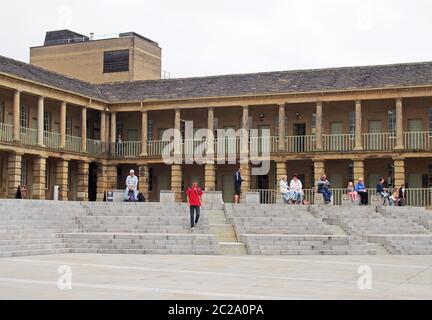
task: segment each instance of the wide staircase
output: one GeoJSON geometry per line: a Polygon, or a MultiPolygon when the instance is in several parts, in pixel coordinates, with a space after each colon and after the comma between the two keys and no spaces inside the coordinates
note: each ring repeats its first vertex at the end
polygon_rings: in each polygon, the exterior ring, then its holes
{"type": "Polygon", "coordinates": [[[349,235],[338,227],[328,225],[320,218],[312,216],[307,206],[267,205],[249,205],[226,205],[227,215],[235,227],[240,238],[247,246],[249,254],[258,255],[362,255],[377,253],[361,237],[349,235]]]}
{"type": "Polygon", "coordinates": [[[335,207],[313,206],[310,211],[316,216],[320,217],[329,224],[335,224],[341,226],[347,233],[361,237],[370,243],[374,243],[383,247],[391,254],[419,255],[426,254],[432,254],[432,235],[430,227],[430,223],[432,219],[432,214],[423,208],[409,207],[381,207],[377,209],[372,207],[362,207],[358,206],[352,207],[335,207]]]}

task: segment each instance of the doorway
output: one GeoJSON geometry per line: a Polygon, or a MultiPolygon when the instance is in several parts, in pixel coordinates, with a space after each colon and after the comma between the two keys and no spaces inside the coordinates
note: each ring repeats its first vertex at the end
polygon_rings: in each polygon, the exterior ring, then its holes
{"type": "Polygon", "coordinates": [[[305,150],[305,142],[306,128],[306,124],[304,123],[295,123],[293,129],[293,133],[295,137],[294,150],[294,152],[304,152],[305,150]]]}
{"type": "Polygon", "coordinates": [[[222,176],[223,188],[223,199],[224,203],[233,203],[234,193],[234,176],[232,175],[224,175],[222,176]]]}
{"type": "Polygon", "coordinates": [[[93,202],[96,201],[97,195],[97,164],[92,162],[89,166],[89,176],[88,189],[88,193],[89,201],[93,202]]]}

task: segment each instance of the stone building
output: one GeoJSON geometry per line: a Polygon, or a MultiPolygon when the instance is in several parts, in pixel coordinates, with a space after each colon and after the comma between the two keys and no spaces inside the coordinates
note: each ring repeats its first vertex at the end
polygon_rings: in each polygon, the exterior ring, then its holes
{"type": "MultiPolygon", "coordinates": [[[[161,138],[166,129],[177,128],[184,132],[185,121],[193,121],[194,129],[206,128],[215,133],[214,139],[205,139],[206,150],[216,150],[223,141],[222,151],[233,152],[239,157],[244,150],[237,148],[239,140],[248,139],[248,129],[258,129],[257,146],[270,152],[270,171],[264,175],[250,175],[252,163],[243,162],[244,190],[260,190],[263,202],[271,202],[280,176],[285,173],[299,175],[306,189],[313,190],[315,181],[324,171],[330,177],[333,189],[345,188],[349,180],[364,177],[368,186],[373,188],[381,175],[392,187],[406,184],[418,204],[429,204],[432,179],[432,62],[243,74],[161,80],[161,50],[157,43],[132,32],[121,34],[117,37],[96,40],[67,30],[48,32],[44,46],[31,49],[31,64],[0,56],[0,197],[14,197],[18,186],[27,186],[31,199],[52,199],[54,185],[60,186],[60,200],[102,201],[106,190],[123,189],[125,179],[130,169],[135,169],[140,179],[140,189],[150,201],[158,201],[160,190],[174,190],[180,202],[185,187],[195,178],[208,190],[222,190],[226,202],[232,201],[233,174],[240,164],[166,164],[163,160],[164,147],[168,142],[161,138]],[[244,128],[246,134],[232,140],[217,136],[217,129],[238,129],[244,128]],[[260,136],[269,129],[270,137],[260,136]]],[[[179,145],[177,157],[181,157],[188,153],[187,142],[181,138],[173,142],[179,145]]]]}

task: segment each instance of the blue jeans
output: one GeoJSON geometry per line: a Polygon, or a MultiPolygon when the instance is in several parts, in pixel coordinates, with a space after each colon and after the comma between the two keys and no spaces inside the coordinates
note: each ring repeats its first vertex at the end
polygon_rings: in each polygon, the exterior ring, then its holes
{"type": "Polygon", "coordinates": [[[332,192],[330,190],[326,189],[321,189],[318,193],[324,194],[323,195],[325,202],[331,202],[332,192]]]}
{"type": "Polygon", "coordinates": [[[191,228],[198,224],[200,217],[200,206],[195,206],[191,205],[190,208],[190,216],[191,228]]]}

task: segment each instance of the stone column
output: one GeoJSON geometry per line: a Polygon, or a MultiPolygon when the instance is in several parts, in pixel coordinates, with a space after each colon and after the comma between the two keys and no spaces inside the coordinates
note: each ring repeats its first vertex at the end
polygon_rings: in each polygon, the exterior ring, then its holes
{"type": "Polygon", "coordinates": [[[32,195],[32,199],[43,200],[47,199],[46,198],[46,163],[47,159],[44,157],[39,157],[34,159],[33,164],[33,172],[32,195]]]}
{"type": "Polygon", "coordinates": [[[286,133],[285,122],[285,104],[281,104],[280,106],[279,104],[279,116],[278,135],[279,139],[278,146],[278,151],[281,152],[285,152],[285,137],[286,133]]]}
{"type": "Polygon", "coordinates": [[[113,190],[117,189],[117,166],[115,165],[107,165],[106,172],[107,178],[107,182],[106,184],[107,190],[113,190]]]}
{"type": "Polygon", "coordinates": [[[56,183],[59,187],[59,200],[62,201],[67,201],[68,199],[68,189],[67,191],[68,182],[69,176],[68,178],[69,170],[68,172],[69,165],[69,161],[64,159],[61,159],[57,161],[56,166],[56,183]]]}
{"type": "Polygon", "coordinates": [[[22,183],[20,182],[21,178],[21,170],[22,154],[12,153],[8,156],[8,161],[7,192],[8,198],[15,198],[15,197],[18,187],[22,183]]]}
{"type": "Polygon", "coordinates": [[[355,101],[355,146],[354,150],[358,151],[363,150],[362,131],[362,105],[360,100],[355,101]]]}
{"type": "Polygon", "coordinates": [[[141,112],[142,116],[142,120],[141,139],[141,156],[144,157],[148,156],[147,143],[148,145],[148,115],[147,111],[143,111],[141,112]]]}
{"type": "Polygon", "coordinates": [[[216,189],[216,165],[214,164],[206,164],[205,167],[205,190],[208,191],[215,191],[216,189]]]}
{"type": "Polygon", "coordinates": [[[245,164],[240,164],[242,179],[243,177],[242,188],[242,193],[248,192],[250,189],[250,184],[251,178],[250,167],[249,163],[243,163],[245,164]]]}
{"type": "Polygon", "coordinates": [[[361,178],[365,179],[364,174],[364,160],[362,159],[357,159],[353,160],[353,173],[354,185],[358,179],[361,178]]]}
{"type": "Polygon", "coordinates": [[[395,158],[394,161],[394,183],[395,187],[399,188],[401,185],[406,183],[405,176],[405,162],[403,158],[395,158]]]}
{"type": "Polygon", "coordinates": [[[66,145],[66,125],[67,109],[67,105],[65,101],[61,102],[60,113],[60,149],[65,149],[66,145]]]}
{"type": "Polygon", "coordinates": [[[40,96],[38,99],[37,119],[37,145],[40,147],[44,147],[44,97],[40,96]]]}
{"type": "Polygon", "coordinates": [[[77,200],[80,201],[88,201],[89,171],[89,162],[82,161],[78,161],[78,185],[77,200]]]}
{"type": "Polygon", "coordinates": [[[100,114],[100,132],[101,148],[102,154],[106,154],[106,115],[105,111],[101,111],[100,114]]]}
{"type": "Polygon", "coordinates": [[[141,165],[138,167],[139,173],[138,171],[139,179],[139,190],[144,196],[146,200],[147,201],[148,201],[149,195],[149,167],[146,163],[145,165],[141,165]]]}
{"type": "Polygon", "coordinates": [[[181,202],[182,200],[182,192],[181,188],[182,176],[182,169],[181,165],[173,164],[171,167],[171,189],[175,194],[175,201],[177,202],[181,202]]]}
{"type": "Polygon", "coordinates": [[[82,108],[81,121],[81,152],[87,152],[87,108],[85,107],[82,108]]]}
{"type": "Polygon", "coordinates": [[[175,131],[174,136],[174,154],[176,161],[180,161],[178,160],[181,159],[182,155],[181,146],[181,138],[182,140],[181,131],[181,110],[176,108],[175,113],[175,118],[174,127],[175,131]]]}
{"type": "Polygon", "coordinates": [[[404,144],[403,137],[404,139],[403,126],[403,109],[402,100],[403,99],[399,98],[396,101],[396,142],[395,149],[404,149],[404,144]]]}
{"type": "Polygon", "coordinates": [[[322,150],[322,146],[323,140],[322,131],[323,113],[322,102],[317,102],[316,107],[316,149],[318,150],[322,150]]]}
{"type": "Polygon", "coordinates": [[[315,189],[317,189],[317,185],[318,181],[325,172],[325,162],[321,160],[314,160],[314,175],[315,189]]]}
{"type": "Polygon", "coordinates": [[[247,106],[243,106],[242,109],[242,133],[240,146],[240,161],[243,162],[248,162],[249,146],[249,107],[247,106]]]}
{"type": "Polygon", "coordinates": [[[287,175],[287,162],[285,161],[276,161],[276,182],[277,188],[278,190],[278,186],[277,183],[282,179],[280,178],[284,175],[287,175]]]}
{"type": "Polygon", "coordinates": [[[16,90],[14,94],[13,105],[13,141],[15,142],[19,142],[20,140],[20,100],[21,92],[17,90],[16,90]]]}
{"type": "Polygon", "coordinates": [[[107,183],[108,179],[107,178],[107,165],[104,163],[98,163],[97,166],[97,186],[96,197],[96,201],[101,202],[104,200],[105,192],[106,192],[108,188],[107,183]]]}
{"type": "Polygon", "coordinates": [[[111,114],[111,126],[110,133],[111,131],[110,142],[110,151],[113,156],[115,154],[115,150],[116,136],[116,113],[114,112],[112,113],[111,114]]]}

